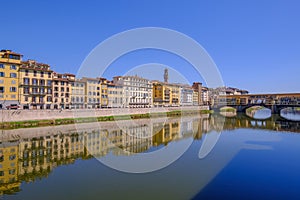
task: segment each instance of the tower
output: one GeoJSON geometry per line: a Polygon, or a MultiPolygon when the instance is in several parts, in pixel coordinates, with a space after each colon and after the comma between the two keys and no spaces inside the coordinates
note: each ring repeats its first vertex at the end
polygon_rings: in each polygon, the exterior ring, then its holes
{"type": "Polygon", "coordinates": [[[168,70],[169,69],[165,68],[164,73],[164,82],[167,83],[168,83],[168,70]]]}

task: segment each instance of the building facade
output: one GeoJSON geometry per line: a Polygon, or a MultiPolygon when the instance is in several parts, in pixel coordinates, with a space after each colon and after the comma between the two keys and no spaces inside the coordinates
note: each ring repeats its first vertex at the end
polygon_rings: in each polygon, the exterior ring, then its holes
{"type": "Polygon", "coordinates": [[[83,77],[81,80],[85,82],[86,86],[85,87],[85,91],[86,97],[85,101],[87,106],[85,107],[88,108],[99,108],[101,107],[100,92],[101,94],[100,82],[99,78],[91,78],[83,77]]]}
{"type": "Polygon", "coordinates": [[[179,106],[180,104],[180,86],[176,84],[172,84],[156,81],[154,81],[153,84],[153,104],[155,107],[168,106],[179,106]]]}
{"type": "Polygon", "coordinates": [[[21,64],[22,55],[11,51],[12,50],[1,50],[0,53],[0,108],[10,108],[10,106],[19,106],[19,98],[18,75],[18,71],[21,64]]]}
{"type": "Polygon", "coordinates": [[[108,80],[104,78],[99,78],[100,84],[100,102],[101,108],[107,108],[108,106],[108,80]]]}
{"type": "Polygon", "coordinates": [[[202,83],[198,82],[194,82],[192,86],[193,90],[197,92],[198,94],[198,105],[203,105],[202,90],[202,83]]]}
{"type": "Polygon", "coordinates": [[[19,99],[21,106],[21,108],[26,109],[50,109],[52,104],[52,75],[53,71],[51,70],[49,65],[37,62],[33,60],[29,60],[22,63],[19,69],[19,99]]]}
{"type": "Polygon", "coordinates": [[[209,89],[206,87],[202,87],[202,92],[201,96],[203,105],[210,105],[210,100],[209,89]]]}
{"type": "Polygon", "coordinates": [[[198,91],[195,91],[194,89],[193,94],[193,104],[194,106],[198,106],[199,105],[198,96],[198,91]]]}
{"type": "Polygon", "coordinates": [[[108,94],[108,107],[111,108],[119,108],[124,107],[123,102],[123,86],[121,85],[117,85],[112,82],[110,82],[107,84],[108,94]]]}
{"type": "Polygon", "coordinates": [[[180,88],[180,105],[183,106],[192,106],[193,104],[193,88],[191,86],[187,85],[181,85],[180,88]]]}
{"type": "Polygon", "coordinates": [[[53,94],[53,108],[56,109],[70,109],[71,107],[72,84],[75,80],[75,75],[67,73],[62,74],[53,72],[53,82],[52,86],[53,94]]]}
{"type": "Polygon", "coordinates": [[[85,99],[86,99],[86,92],[85,94],[86,88],[86,82],[79,79],[78,79],[71,83],[72,92],[71,99],[71,108],[74,109],[83,109],[87,107],[85,99]]]}
{"type": "Polygon", "coordinates": [[[113,78],[113,82],[117,85],[121,85],[123,88],[123,103],[124,107],[138,108],[147,107],[151,107],[152,105],[152,85],[150,81],[150,80],[141,77],[135,76],[117,76],[113,78]]]}

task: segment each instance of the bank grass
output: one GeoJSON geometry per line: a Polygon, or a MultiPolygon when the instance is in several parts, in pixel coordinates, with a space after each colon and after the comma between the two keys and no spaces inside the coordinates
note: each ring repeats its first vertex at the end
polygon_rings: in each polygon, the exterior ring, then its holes
{"type": "Polygon", "coordinates": [[[254,106],[252,107],[251,107],[247,109],[246,108],[246,113],[251,113],[256,111],[259,110],[263,109],[265,107],[259,106],[254,106]]]}
{"type": "Polygon", "coordinates": [[[0,129],[8,129],[29,128],[37,127],[52,126],[63,125],[79,123],[88,123],[97,122],[116,121],[122,120],[141,119],[153,118],[166,117],[174,117],[199,114],[209,114],[214,112],[210,110],[173,110],[175,111],[161,112],[151,113],[131,114],[125,115],[105,116],[91,117],[69,118],[54,119],[36,120],[17,121],[13,122],[4,122],[0,123],[0,129]]]}

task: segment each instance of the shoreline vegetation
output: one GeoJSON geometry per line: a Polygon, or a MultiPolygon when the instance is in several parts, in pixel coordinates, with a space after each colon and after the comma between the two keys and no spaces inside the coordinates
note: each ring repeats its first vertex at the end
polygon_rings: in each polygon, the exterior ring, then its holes
{"type": "Polygon", "coordinates": [[[256,112],[257,111],[265,108],[261,106],[254,106],[252,107],[251,107],[247,109],[246,110],[246,114],[249,116],[254,116],[254,115],[256,112]]]}
{"type": "Polygon", "coordinates": [[[225,106],[226,107],[222,107],[219,112],[222,116],[229,117],[233,117],[237,115],[237,111],[236,109],[231,107],[225,106]]]}
{"type": "Polygon", "coordinates": [[[211,114],[214,112],[211,110],[176,110],[172,111],[165,112],[149,113],[135,114],[119,115],[105,116],[93,117],[70,118],[52,119],[30,120],[21,121],[5,122],[1,122],[0,125],[0,129],[3,130],[23,128],[30,128],[37,127],[52,126],[72,124],[81,123],[102,122],[109,121],[130,120],[139,119],[153,118],[164,117],[179,117],[183,115],[207,114],[211,114]]]}

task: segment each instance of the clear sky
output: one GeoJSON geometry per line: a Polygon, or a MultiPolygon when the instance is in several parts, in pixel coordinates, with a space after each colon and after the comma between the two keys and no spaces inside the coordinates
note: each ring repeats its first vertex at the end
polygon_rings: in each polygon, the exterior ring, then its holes
{"type": "MultiPolygon", "coordinates": [[[[11,1],[1,1],[1,19],[0,49],[9,49],[23,54],[25,59],[33,59],[50,64],[55,71],[62,72],[68,72],[76,74],[79,67],[89,52],[101,42],[111,36],[118,33],[129,29],[141,27],[162,27],[172,29],[183,33],[193,38],[203,46],[215,62],[221,72],[225,85],[247,89],[252,93],[261,92],[300,92],[300,1],[296,0],[200,0],[196,1],[154,0],[146,0],[70,1],[60,1],[56,0],[42,1],[29,0],[23,1],[17,0],[12,3],[11,1]]],[[[150,50],[123,57],[114,63],[112,68],[105,73],[108,78],[125,73],[125,69],[145,63],[160,63],[174,67],[179,71],[184,71],[184,75],[188,77],[189,81],[203,81],[193,70],[185,70],[188,64],[174,56],[158,51],[150,50]]],[[[176,82],[176,78],[170,77],[172,81],[176,82]]],[[[161,74],[157,79],[163,79],[161,74]]],[[[164,73],[162,69],[158,74],[164,73]]]]}

